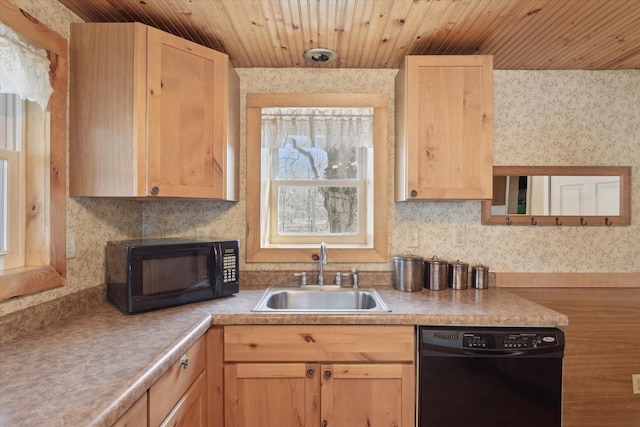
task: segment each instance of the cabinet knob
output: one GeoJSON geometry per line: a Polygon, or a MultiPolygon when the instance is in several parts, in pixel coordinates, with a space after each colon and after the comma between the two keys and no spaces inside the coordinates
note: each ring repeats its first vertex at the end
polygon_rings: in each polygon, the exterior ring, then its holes
{"type": "Polygon", "coordinates": [[[327,420],[323,420],[322,423],[322,427],[327,427],[328,425],[328,424],[327,420]]]}
{"type": "Polygon", "coordinates": [[[328,369],[324,371],[324,377],[328,379],[332,376],[332,374],[331,370],[328,369]]]}
{"type": "Polygon", "coordinates": [[[187,369],[189,364],[189,359],[185,354],[181,359],[181,368],[183,369],[187,369]]]}
{"type": "Polygon", "coordinates": [[[418,193],[417,190],[411,190],[410,192],[410,196],[413,197],[417,197],[418,193]]]}
{"type": "Polygon", "coordinates": [[[307,371],[307,376],[308,378],[312,378],[315,374],[315,370],[313,368],[309,368],[307,371]]]}
{"type": "Polygon", "coordinates": [[[150,190],[150,193],[153,195],[157,195],[159,194],[160,188],[157,186],[152,186],[150,190]]]}

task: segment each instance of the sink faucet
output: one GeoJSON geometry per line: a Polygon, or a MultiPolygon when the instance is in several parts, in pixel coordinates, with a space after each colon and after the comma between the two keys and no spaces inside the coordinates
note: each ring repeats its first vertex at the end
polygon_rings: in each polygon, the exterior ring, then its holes
{"type": "Polygon", "coordinates": [[[325,265],[328,263],[327,258],[327,249],[326,245],[323,241],[320,246],[319,264],[318,285],[324,285],[324,269],[323,265],[325,265]]]}

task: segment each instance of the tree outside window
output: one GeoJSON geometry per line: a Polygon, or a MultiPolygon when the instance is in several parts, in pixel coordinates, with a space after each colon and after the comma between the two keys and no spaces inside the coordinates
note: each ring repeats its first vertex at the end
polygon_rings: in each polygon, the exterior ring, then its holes
{"type": "Polygon", "coordinates": [[[343,262],[387,262],[387,187],[389,95],[378,93],[334,93],[321,95],[313,93],[248,93],[247,98],[247,211],[246,262],[291,263],[316,260],[321,241],[327,243],[333,260],[343,262]]]}
{"type": "Polygon", "coordinates": [[[372,225],[372,216],[365,213],[373,211],[369,194],[373,183],[371,170],[373,109],[355,108],[264,108],[262,112],[262,151],[269,169],[263,176],[265,180],[263,198],[270,201],[267,218],[265,241],[269,244],[291,244],[329,242],[352,244],[365,244],[372,225]]]}

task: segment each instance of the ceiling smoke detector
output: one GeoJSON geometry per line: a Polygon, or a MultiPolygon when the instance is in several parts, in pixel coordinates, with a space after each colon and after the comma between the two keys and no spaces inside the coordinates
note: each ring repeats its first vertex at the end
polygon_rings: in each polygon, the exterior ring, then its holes
{"type": "Polygon", "coordinates": [[[338,59],[338,54],[334,51],[329,49],[319,48],[315,48],[307,50],[303,54],[303,56],[307,62],[319,64],[329,63],[333,62],[338,59]]]}

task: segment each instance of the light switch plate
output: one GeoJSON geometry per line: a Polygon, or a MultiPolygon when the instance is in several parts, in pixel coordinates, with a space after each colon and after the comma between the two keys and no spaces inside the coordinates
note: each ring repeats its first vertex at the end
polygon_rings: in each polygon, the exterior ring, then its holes
{"type": "Polygon", "coordinates": [[[410,248],[415,248],[419,247],[419,230],[417,229],[409,229],[411,230],[407,230],[406,241],[406,246],[410,248]]]}
{"type": "Polygon", "coordinates": [[[640,394],[640,374],[632,374],[633,392],[635,394],[640,394]]]}
{"type": "Polygon", "coordinates": [[[68,231],[66,235],[66,258],[69,259],[76,258],[76,237],[75,232],[71,231],[68,231]]]}

